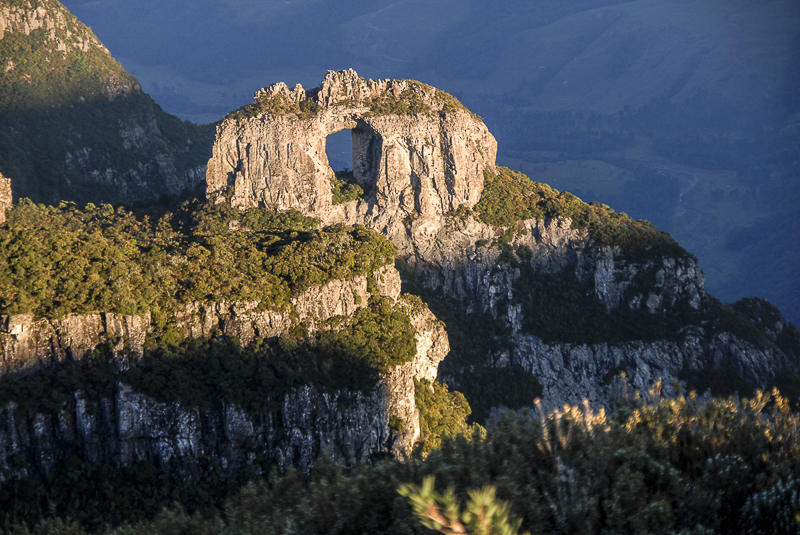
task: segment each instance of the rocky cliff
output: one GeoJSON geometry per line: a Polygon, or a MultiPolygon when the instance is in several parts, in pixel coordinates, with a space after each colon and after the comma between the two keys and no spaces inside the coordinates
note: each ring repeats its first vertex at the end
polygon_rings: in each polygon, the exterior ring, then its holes
{"type": "MultiPolygon", "coordinates": [[[[517,366],[533,374],[542,386],[542,401],[549,410],[567,403],[580,404],[584,398],[599,406],[611,406],[623,390],[647,391],[660,381],[665,394],[674,395],[679,387],[706,389],[720,377],[712,389],[718,393],[746,392],[780,383],[782,372],[796,372],[800,355],[795,328],[778,315],[759,331],[764,337],[752,335],[753,331],[731,330],[732,325],[718,326],[717,312],[709,310],[714,299],[704,290],[704,276],[694,258],[656,258],[641,262],[630,262],[620,247],[587,248],[588,233],[571,229],[568,220],[529,220],[518,223],[519,232],[508,244],[517,253],[505,254],[490,242],[501,239],[505,229],[490,231],[472,219],[451,218],[435,239],[435,254],[411,256],[416,263],[416,274],[424,284],[460,301],[469,303],[473,311],[487,313],[509,327],[513,348],[491,352],[487,362],[496,367],[517,366]],[[562,307],[579,306],[572,318],[606,313],[609,318],[621,317],[627,322],[641,322],[643,327],[622,332],[612,318],[609,329],[598,335],[558,341],[538,324],[527,323],[524,301],[532,291],[524,282],[541,278],[550,281],[566,272],[586,295],[579,298],[561,294],[555,299],[536,301],[543,306],[542,316],[559,318],[562,307]],[[782,346],[777,342],[782,335],[796,340],[782,346]],[[474,245],[481,238],[488,244],[483,246],[474,245]]],[[[451,386],[458,388],[458,381],[450,377],[451,386]]],[[[752,327],[753,317],[742,319],[752,327]]]]}
{"type": "Polygon", "coordinates": [[[128,202],[193,188],[203,177],[212,139],[210,128],[185,123],[163,112],[142,90],[138,82],[118,64],[95,35],[56,0],[26,1],[0,5],[0,55],[4,74],[0,83],[0,124],[9,135],[0,139],[0,171],[14,179],[18,197],[31,197],[34,201],[54,204],[61,200],[88,202],[128,202]]]}
{"type": "Polygon", "coordinates": [[[207,171],[208,196],[228,195],[235,206],[271,206],[279,210],[294,208],[327,220],[355,219],[372,220],[372,226],[389,225],[411,215],[431,216],[442,215],[463,205],[472,207],[481,196],[483,169],[494,169],[496,142],[483,123],[449,95],[422,83],[405,80],[365,80],[352,71],[328,72],[318,88],[306,91],[299,85],[291,90],[282,82],[256,92],[254,104],[230,115],[218,128],[214,152],[207,171]],[[325,147],[326,136],[345,129],[352,130],[354,179],[371,193],[355,206],[333,207],[330,182],[334,175],[328,163],[325,147]]]}
{"type": "Polygon", "coordinates": [[[0,225],[6,221],[6,209],[11,207],[13,202],[11,184],[11,180],[0,173],[0,225]]]}
{"type": "MultiPolygon", "coordinates": [[[[369,286],[398,305],[410,319],[415,332],[416,354],[410,362],[389,370],[370,392],[346,391],[326,392],[311,384],[287,391],[278,407],[265,407],[259,411],[246,410],[222,400],[222,408],[198,407],[186,402],[159,402],[117,379],[113,396],[93,400],[77,389],[58,411],[30,413],[13,402],[0,409],[0,481],[22,478],[32,472],[46,472],[72,454],[86,461],[122,466],[146,459],[166,472],[195,476],[210,469],[221,476],[261,473],[273,464],[291,464],[308,469],[324,449],[339,460],[364,460],[384,451],[407,456],[420,434],[413,379],[435,380],[438,365],[450,349],[443,325],[424,307],[400,296],[400,278],[394,267],[386,266],[369,276],[359,276],[350,281],[334,281],[322,287],[313,288],[292,299],[291,311],[263,310],[259,303],[190,305],[179,314],[178,322],[187,337],[236,336],[244,346],[255,340],[273,338],[300,324],[311,334],[331,318],[352,316],[369,302],[369,286]],[[390,416],[402,424],[390,426],[390,416]]],[[[80,361],[103,344],[111,344],[117,370],[128,370],[140,363],[146,338],[154,331],[149,317],[105,314],[36,320],[28,315],[1,317],[4,378],[31,374],[61,362],[80,361]]]]}
{"type": "MultiPolygon", "coordinates": [[[[452,299],[450,306],[490,315],[510,329],[513,350],[486,351],[486,366],[518,366],[533,374],[541,384],[545,404],[550,407],[587,399],[607,407],[621,388],[647,389],[660,379],[666,391],[674,392],[673,379],[695,389],[704,383],[687,379],[729,373],[731,388],[741,390],[771,386],[782,370],[795,372],[800,356],[793,343],[780,347],[762,330],[747,336],[721,321],[724,315],[704,289],[704,277],[695,259],[676,246],[677,254],[634,255],[619,243],[600,243],[588,228],[574,225],[569,217],[554,215],[500,226],[487,224],[474,210],[484,191],[484,173],[495,171],[496,142],[481,121],[446,94],[417,82],[364,80],[351,71],[328,72],[320,87],[309,91],[279,83],[259,91],[253,104],[228,116],[219,127],[207,176],[208,195],[219,203],[228,200],[236,206],[264,205],[279,210],[296,208],[329,222],[361,223],[383,233],[395,243],[400,255],[426,287],[452,299]],[[343,129],[353,130],[354,179],[368,191],[362,198],[333,206],[330,193],[333,174],[325,155],[325,136],[343,129]],[[599,316],[604,329],[599,339],[579,335],[571,339],[552,337],[532,318],[552,309],[552,321],[585,321],[599,316]],[[570,294],[541,300],[530,287],[555,276],[570,287],[570,294]],[[525,301],[539,303],[538,308],[525,308],[525,301]],[[571,307],[568,316],[557,315],[571,307]]],[[[796,339],[796,329],[781,319],[779,330],[796,339]]],[[[442,377],[457,389],[460,385],[456,376],[442,377]]],[[[752,318],[740,318],[749,330],[753,325],[752,318]]],[[[459,369],[470,374],[473,364],[459,369]]]]}

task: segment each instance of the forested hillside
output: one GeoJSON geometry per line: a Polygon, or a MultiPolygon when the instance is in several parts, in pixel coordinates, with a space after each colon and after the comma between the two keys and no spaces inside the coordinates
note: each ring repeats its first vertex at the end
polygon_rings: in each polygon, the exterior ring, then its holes
{"type": "Polygon", "coordinates": [[[4,72],[0,82],[0,171],[12,179],[15,197],[29,197],[37,202],[57,203],[62,200],[80,202],[127,202],[193,188],[202,178],[214,129],[194,125],[167,114],[142,90],[136,79],[124,70],[92,33],[56,0],[0,2],[0,51],[4,72]]]}

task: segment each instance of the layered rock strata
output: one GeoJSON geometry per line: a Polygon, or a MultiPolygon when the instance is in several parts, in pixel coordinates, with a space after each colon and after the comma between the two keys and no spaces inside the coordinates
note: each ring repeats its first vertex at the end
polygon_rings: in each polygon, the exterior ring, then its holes
{"type": "MultiPolygon", "coordinates": [[[[61,319],[45,318],[38,320],[27,314],[0,317],[0,342],[2,346],[2,360],[0,364],[0,376],[10,373],[26,373],[41,367],[63,362],[78,361],[102,344],[112,342],[121,364],[142,355],[145,339],[154,331],[149,314],[137,316],[108,313],[86,315],[70,314],[61,319]]],[[[324,286],[310,289],[291,299],[292,309],[283,311],[264,309],[259,302],[237,303],[188,304],[172,318],[188,337],[196,338],[217,335],[237,337],[244,346],[257,338],[271,338],[287,332],[294,326],[304,322],[311,333],[315,332],[319,323],[336,316],[350,316],[369,302],[368,276],[362,274],[349,281],[335,280],[324,286]]],[[[396,301],[400,293],[400,278],[393,266],[386,266],[371,274],[381,295],[396,301]]]]}
{"type": "MultiPolygon", "coordinates": [[[[196,476],[216,466],[222,477],[247,472],[258,475],[275,463],[308,469],[324,449],[336,459],[361,461],[383,451],[406,457],[420,435],[419,416],[414,397],[414,378],[433,380],[449,346],[444,327],[426,308],[400,297],[400,278],[395,268],[387,266],[372,274],[382,296],[396,301],[408,315],[415,330],[417,352],[412,361],[391,370],[370,393],[340,391],[328,394],[309,384],[284,395],[280,408],[251,413],[225,403],[222,412],[190,406],[180,402],[161,403],[118,381],[115,396],[91,403],[80,391],[74,392],[74,402],[66,403],[58,414],[27,414],[14,402],[0,409],[0,482],[24,477],[32,471],[49,472],[57,463],[73,454],[89,462],[123,466],[146,459],[167,472],[196,476]],[[402,429],[390,429],[390,414],[404,423],[402,429]]],[[[140,352],[151,327],[148,317],[103,314],[34,321],[30,316],[2,317],[5,373],[23,373],[59,360],[79,360],[100,343],[115,340],[119,364],[128,367],[140,352]]],[[[333,317],[353,314],[369,300],[367,276],[360,276],[351,281],[337,281],[307,291],[292,300],[293,312],[258,311],[255,303],[240,305],[189,306],[178,318],[187,335],[198,337],[222,334],[239,337],[244,345],[257,338],[276,336],[303,322],[312,333],[320,322],[333,317]]]]}

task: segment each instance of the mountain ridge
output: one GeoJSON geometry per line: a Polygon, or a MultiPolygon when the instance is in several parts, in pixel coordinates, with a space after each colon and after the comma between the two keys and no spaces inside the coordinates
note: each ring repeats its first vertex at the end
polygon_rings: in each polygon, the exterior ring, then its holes
{"type": "Polygon", "coordinates": [[[167,114],[143,92],[135,78],[125,71],[96,36],[56,0],[22,0],[3,3],[0,12],[0,54],[4,61],[0,92],[0,171],[14,180],[16,195],[51,204],[61,201],[129,202],[165,193],[175,194],[195,186],[204,172],[204,158],[209,147],[211,129],[190,124],[167,114]]]}

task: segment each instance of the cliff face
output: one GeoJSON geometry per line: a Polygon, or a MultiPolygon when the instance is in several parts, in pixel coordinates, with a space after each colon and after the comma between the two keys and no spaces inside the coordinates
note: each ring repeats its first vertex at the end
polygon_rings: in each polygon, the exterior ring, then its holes
{"type": "Polygon", "coordinates": [[[228,193],[234,206],[269,206],[279,210],[295,208],[326,220],[342,220],[345,209],[332,207],[331,180],[333,176],[325,151],[325,141],[328,135],[346,129],[352,130],[355,181],[372,191],[358,206],[348,207],[362,220],[399,221],[413,213],[424,216],[442,215],[462,205],[473,206],[481,196],[484,169],[493,169],[497,143],[483,124],[448,95],[418,82],[404,80],[366,81],[351,70],[327,73],[319,88],[307,91],[298,85],[291,91],[283,82],[260,90],[253,105],[231,115],[218,127],[217,138],[207,172],[207,190],[210,197],[228,193]]]}
{"type": "Polygon", "coordinates": [[[163,112],[142,90],[137,80],[120,66],[93,33],[56,0],[26,1],[0,6],[0,55],[4,74],[0,83],[0,125],[12,135],[0,144],[0,171],[14,179],[18,197],[31,197],[34,201],[54,204],[66,199],[78,202],[128,202],[193,188],[203,177],[212,139],[210,128],[188,124],[163,112]]]}
{"type": "MultiPolygon", "coordinates": [[[[138,316],[99,313],[90,315],[68,315],[61,319],[46,318],[38,320],[29,315],[0,316],[0,338],[3,350],[0,375],[30,371],[61,362],[81,360],[95,348],[109,341],[115,341],[114,351],[142,355],[145,340],[152,331],[150,315],[138,316]]],[[[291,300],[292,310],[283,311],[263,310],[259,302],[239,303],[190,304],[174,318],[187,337],[197,338],[218,335],[237,337],[244,346],[256,339],[275,337],[290,330],[294,326],[304,322],[312,334],[319,323],[335,316],[350,316],[365,305],[369,299],[367,276],[357,276],[351,281],[334,280],[329,284],[306,291],[291,300]]],[[[399,275],[394,268],[387,266],[372,274],[382,296],[396,300],[400,293],[399,275]]]]}
{"type": "MultiPolygon", "coordinates": [[[[74,402],[66,402],[58,414],[28,414],[13,402],[0,410],[0,482],[23,477],[31,471],[47,471],[71,454],[88,461],[122,466],[146,459],[165,471],[195,476],[202,470],[219,470],[221,477],[249,472],[257,475],[274,463],[309,468],[325,448],[334,458],[364,460],[381,451],[405,457],[419,436],[419,415],[415,404],[413,378],[435,379],[438,365],[450,349],[443,325],[424,307],[413,306],[400,296],[400,278],[395,268],[387,266],[371,274],[380,293],[402,306],[414,326],[417,353],[413,360],[390,371],[370,393],[340,391],[329,394],[309,384],[284,395],[280,407],[248,412],[226,403],[221,411],[189,406],[184,403],[161,403],[117,381],[115,397],[92,402],[79,391],[74,392],[74,402]],[[400,418],[404,425],[390,429],[390,415],[400,418]]],[[[110,313],[85,316],[72,315],[60,320],[35,320],[29,316],[2,317],[3,373],[29,373],[58,361],[80,360],[100,344],[113,340],[118,366],[123,369],[135,364],[152,327],[149,316],[119,316],[110,313]]],[[[322,287],[312,289],[292,299],[292,311],[280,312],[258,309],[258,303],[190,305],[177,318],[187,337],[222,335],[238,337],[244,346],[256,338],[274,337],[303,322],[312,333],[319,323],[335,316],[351,316],[370,300],[366,275],[350,281],[334,281],[322,287]]]]}
{"type": "Polygon", "coordinates": [[[13,200],[11,186],[11,180],[0,173],[0,225],[6,221],[6,209],[12,207],[13,200]]]}
{"type": "MultiPolygon", "coordinates": [[[[694,258],[656,258],[639,262],[630,261],[619,247],[589,247],[587,231],[571,229],[569,220],[528,220],[517,223],[517,232],[508,245],[514,250],[527,246],[532,254],[503,257],[500,247],[490,245],[503,237],[507,230],[482,224],[472,218],[451,216],[420,231],[415,226],[426,222],[414,222],[409,230],[411,247],[407,259],[422,284],[456,300],[468,303],[472,311],[488,313],[509,326],[513,349],[496,351],[486,357],[489,364],[496,367],[517,366],[533,374],[542,386],[542,402],[550,410],[566,403],[579,404],[586,398],[596,405],[611,406],[622,390],[647,391],[660,380],[665,394],[675,395],[675,380],[696,389],[690,378],[717,374],[728,377],[733,389],[767,388],[775,383],[782,371],[797,370],[799,356],[774,344],[782,332],[789,333],[792,328],[784,319],[762,329],[771,342],[762,345],[733,333],[713,328],[708,321],[686,320],[677,332],[665,332],[664,339],[608,341],[592,343],[545,341],[525,326],[526,314],[519,302],[525,291],[519,282],[548,274],[569,273],[582,283],[583,292],[596,297],[608,315],[623,312],[666,325],[669,314],[703,316],[710,298],[704,287],[705,277],[694,258]],[[625,381],[618,377],[625,372],[625,381]]],[[[458,390],[458,381],[451,377],[442,378],[458,390]]],[[[583,314],[596,314],[598,310],[586,308],[583,314]]]]}
{"type": "MultiPolygon", "coordinates": [[[[666,392],[674,392],[671,381],[702,373],[731,372],[742,387],[763,388],[771,384],[780,370],[795,370],[799,356],[782,350],[772,342],[760,345],[692,317],[708,317],[711,299],[705,290],[703,273],[691,256],[676,258],[657,256],[632,260],[619,246],[595,246],[586,230],[573,229],[569,218],[520,221],[510,228],[485,225],[467,210],[477,204],[484,187],[483,170],[495,170],[496,143],[480,120],[461,107],[442,104],[446,99],[434,89],[406,81],[364,81],[351,70],[327,74],[320,88],[309,91],[277,84],[258,92],[253,105],[231,115],[220,126],[207,177],[209,196],[222,203],[225,194],[235,206],[261,205],[280,210],[296,208],[329,222],[362,223],[388,236],[424,285],[470,307],[501,319],[511,330],[514,350],[487,354],[487,363],[498,367],[516,365],[534,374],[541,384],[545,405],[552,407],[587,399],[608,407],[620,388],[647,389],[661,379],[666,392]],[[661,339],[642,337],[587,343],[552,340],[530,328],[521,301],[525,279],[532,281],[558,273],[579,282],[580,292],[598,301],[607,315],[633,317],[657,325],[677,316],[683,323],[661,339]],[[363,199],[332,206],[329,193],[332,174],[325,155],[325,135],[346,128],[353,129],[354,178],[370,188],[363,199]],[[616,376],[626,371],[625,385],[616,376]],[[530,253],[519,254],[521,245],[530,253]]],[[[454,377],[444,377],[455,388],[460,387],[454,377]]],[[[560,307],[559,298],[547,306],[560,307]]],[[[584,314],[603,314],[588,308],[584,314]]]]}

